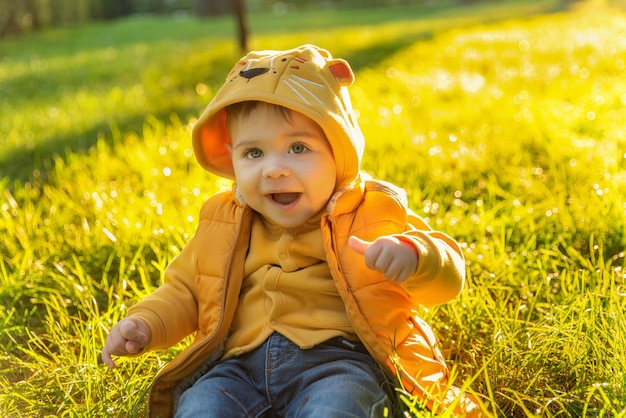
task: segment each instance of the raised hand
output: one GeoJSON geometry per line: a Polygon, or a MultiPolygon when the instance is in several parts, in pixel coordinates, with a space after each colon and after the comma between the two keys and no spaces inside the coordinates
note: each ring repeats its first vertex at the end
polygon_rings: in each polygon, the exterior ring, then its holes
{"type": "Polygon", "coordinates": [[[355,236],[351,236],[348,241],[350,248],[356,252],[364,256],[366,267],[384,274],[387,279],[397,283],[401,283],[405,281],[415,273],[417,268],[419,255],[416,248],[409,243],[392,236],[384,236],[379,238],[372,242],[365,241],[355,236]]]}

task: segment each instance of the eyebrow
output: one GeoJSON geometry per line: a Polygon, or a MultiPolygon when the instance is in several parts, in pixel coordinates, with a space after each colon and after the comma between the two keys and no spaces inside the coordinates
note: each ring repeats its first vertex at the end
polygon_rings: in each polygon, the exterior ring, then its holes
{"type": "Polygon", "coordinates": [[[240,139],[235,142],[236,141],[230,140],[233,145],[233,149],[248,148],[249,148],[256,145],[261,142],[265,142],[262,140],[252,139],[248,140],[244,139],[240,139]]]}

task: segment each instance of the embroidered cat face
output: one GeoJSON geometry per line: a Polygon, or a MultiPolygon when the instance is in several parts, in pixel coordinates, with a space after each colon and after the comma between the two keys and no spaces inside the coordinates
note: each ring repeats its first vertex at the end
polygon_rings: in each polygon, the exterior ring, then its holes
{"type": "MultiPolygon", "coordinates": [[[[232,69],[228,76],[229,81],[234,81],[238,76],[249,80],[253,78],[270,72],[274,74],[285,71],[285,67],[295,71],[305,67],[310,60],[304,56],[306,54],[301,54],[290,52],[283,52],[277,51],[276,55],[269,56],[262,60],[258,60],[252,59],[239,61],[236,66],[232,69]],[[266,62],[268,66],[254,66],[255,62],[261,65],[266,62]]],[[[337,80],[339,86],[350,86],[354,80],[354,76],[348,64],[343,60],[335,60],[328,64],[328,68],[337,80]]]]}
{"type": "Polygon", "coordinates": [[[336,85],[331,91],[343,86],[350,86],[354,80],[354,76],[347,62],[340,59],[332,60],[322,54],[316,54],[309,50],[302,51],[268,51],[257,54],[251,53],[244,59],[238,62],[228,75],[227,83],[231,83],[244,81],[248,83],[258,83],[260,88],[272,86],[272,80],[280,79],[304,104],[310,105],[316,102],[322,106],[327,101],[323,93],[329,86],[336,85]],[[319,79],[321,75],[327,83],[319,79]],[[327,76],[333,76],[333,80],[327,76]]]}

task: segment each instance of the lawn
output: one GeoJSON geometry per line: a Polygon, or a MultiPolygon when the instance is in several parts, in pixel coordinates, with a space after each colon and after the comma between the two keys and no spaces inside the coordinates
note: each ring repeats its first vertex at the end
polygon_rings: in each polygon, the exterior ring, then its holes
{"type": "MultiPolygon", "coordinates": [[[[357,78],[351,92],[368,142],[362,168],[407,189],[412,209],[460,242],[466,255],[468,279],[462,294],[454,302],[421,312],[438,333],[456,385],[479,396],[495,416],[626,417],[626,12],[602,2],[559,11],[562,1],[508,2],[489,7],[318,11],[295,14],[252,16],[251,49],[279,49],[311,41],[352,62],[357,78]]],[[[0,42],[0,415],[9,417],[56,416],[143,416],[151,378],[181,347],[122,361],[111,371],[98,364],[98,355],[108,330],[130,306],[160,284],[164,268],[193,234],[202,201],[229,184],[200,170],[191,153],[189,137],[191,126],[238,57],[232,19],[200,20],[143,16],[119,21],[52,30],[0,42]]],[[[420,417],[410,398],[404,398],[406,413],[420,417]]]]}

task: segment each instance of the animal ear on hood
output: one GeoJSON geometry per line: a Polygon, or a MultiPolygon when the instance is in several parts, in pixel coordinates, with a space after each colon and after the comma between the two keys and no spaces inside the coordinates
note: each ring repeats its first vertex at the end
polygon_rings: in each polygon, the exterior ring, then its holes
{"type": "Polygon", "coordinates": [[[329,62],[328,67],[340,86],[348,87],[352,85],[355,78],[351,68],[345,60],[341,59],[335,59],[329,62]]]}

